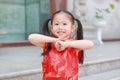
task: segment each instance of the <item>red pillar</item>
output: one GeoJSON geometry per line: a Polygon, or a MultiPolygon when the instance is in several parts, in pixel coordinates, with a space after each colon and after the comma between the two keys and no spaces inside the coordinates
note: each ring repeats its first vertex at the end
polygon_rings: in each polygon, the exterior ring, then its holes
{"type": "Polygon", "coordinates": [[[67,6],[67,0],[50,0],[50,14],[52,15],[55,11],[62,10],[66,10],[67,6]]]}

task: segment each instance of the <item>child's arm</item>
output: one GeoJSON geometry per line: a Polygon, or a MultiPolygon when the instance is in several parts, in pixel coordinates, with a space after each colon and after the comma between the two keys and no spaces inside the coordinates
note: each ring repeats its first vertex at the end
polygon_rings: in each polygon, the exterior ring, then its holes
{"type": "Polygon", "coordinates": [[[57,41],[58,44],[61,45],[61,48],[72,47],[77,48],[81,50],[86,50],[92,48],[94,45],[92,41],[88,40],[75,40],[71,41],[64,41],[66,42],[61,41],[57,41]]]}
{"type": "Polygon", "coordinates": [[[31,34],[30,36],[29,34],[28,40],[33,44],[40,47],[43,47],[45,42],[55,42],[59,39],[51,37],[40,34],[31,34]]]}

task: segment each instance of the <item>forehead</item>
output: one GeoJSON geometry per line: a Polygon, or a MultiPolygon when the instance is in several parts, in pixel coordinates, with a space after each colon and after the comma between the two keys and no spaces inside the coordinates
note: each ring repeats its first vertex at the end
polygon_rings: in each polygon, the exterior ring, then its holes
{"type": "Polygon", "coordinates": [[[53,20],[71,20],[70,14],[69,16],[67,13],[60,12],[62,13],[58,13],[54,15],[53,20]]]}

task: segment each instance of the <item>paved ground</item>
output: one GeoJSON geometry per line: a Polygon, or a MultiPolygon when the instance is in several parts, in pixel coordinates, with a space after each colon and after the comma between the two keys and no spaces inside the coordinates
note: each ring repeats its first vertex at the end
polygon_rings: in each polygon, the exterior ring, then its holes
{"type": "Polygon", "coordinates": [[[100,73],[88,75],[89,76],[80,77],[79,80],[120,80],[120,69],[116,69],[114,70],[108,71],[100,73]]]}
{"type": "MultiPolygon", "coordinates": [[[[28,46],[26,47],[12,47],[0,48],[0,74],[3,74],[13,72],[28,70],[35,69],[39,69],[41,66],[41,59],[42,61],[41,52],[41,48],[33,46],[28,46]]],[[[101,45],[95,45],[95,47],[93,49],[85,51],[85,63],[97,61],[103,60],[107,59],[120,58],[120,42],[107,42],[101,45]]]]}
{"type": "Polygon", "coordinates": [[[40,68],[41,66],[41,58],[42,58],[40,54],[41,50],[42,49],[34,46],[29,46],[27,47],[12,47],[4,48],[0,48],[0,74],[8,73],[13,72],[26,70],[40,68]]]}

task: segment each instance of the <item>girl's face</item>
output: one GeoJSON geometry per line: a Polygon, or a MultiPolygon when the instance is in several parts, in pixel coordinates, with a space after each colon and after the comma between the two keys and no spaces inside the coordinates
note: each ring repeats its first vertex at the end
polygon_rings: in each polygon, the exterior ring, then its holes
{"type": "Polygon", "coordinates": [[[73,25],[70,18],[71,18],[68,14],[64,13],[59,13],[55,15],[53,19],[53,22],[51,26],[52,34],[53,32],[54,36],[62,39],[66,39],[70,38],[71,34],[71,31],[72,33],[75,29],[75,25],[73,25]]]}

